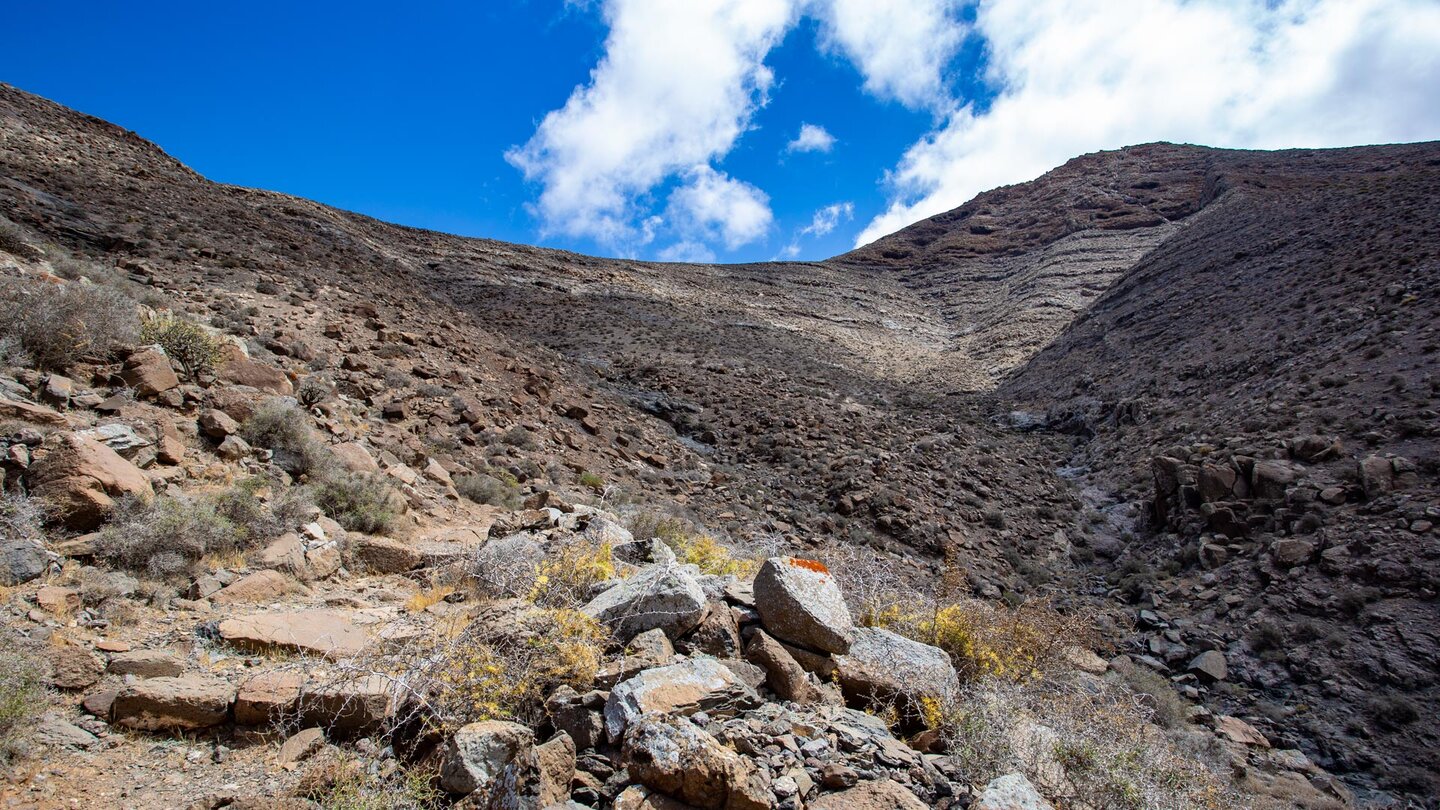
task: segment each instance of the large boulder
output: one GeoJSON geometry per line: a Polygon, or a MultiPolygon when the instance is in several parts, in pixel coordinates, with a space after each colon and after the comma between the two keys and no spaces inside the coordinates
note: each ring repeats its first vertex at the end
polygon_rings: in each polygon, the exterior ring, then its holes
{"type": "Polygon", "coordinates": [[[333,659],[353,657],[362,651],[368,642],[368,636],[342,612],[321,610],[255,614],[227,619],[220,622],[217,629],[221,638],[232,645],[247,650],[261,652],[278,649],[314,653],[333,659]]]}
{"type": "Polygon", "coordinates": [[[226,586],[209,598],[215,605],[227,605],[245,603],[264,603],[277,601],[293,593],[304,591],[304,587],[278,571],[267,569],[250,573],[226,586]]]}
{"type": "Polygon", "coordinates": [[[0,397],[0,421],[21,421],[53,427],[63,427],[67,425],[67,420],[64,415],[46,406],[20,400],[16,400],[0,397]]]}
{"type": "Polygon", "coordinates": [[[394,711],[396,703],[396,684],[391,678],[377,673],[336,682],[313,684],[304,689],[298,699],[297,708],[302,724],[347,732],[367,732],[378,728],[394,711]]]}
{"type": "Polygon", "coordinates": [[[479,792],[486,797],[503,782],[506,769],[517,769],[522,756],[535,745],[534,734],[528,727],[512,722],[495,720],[468,724],[457,730],[450,739],[439,781],[441,788],[451,793],[466,795],[479,792]]]}
{"type": "Polygon", "coordinates": [[[390,538],[358,534],[351,534],[349,540],[349,553],[356,563],[366,571],[377,574],[388,574],[403,573],[419,566],[421,562],[420,551],[410,545],[390,538]]]}
{"type": "Polygon", "coordinates": [[[153,495],[151,485],[139,468],[102,443],[78,434],[68,434],[60,439],[59,445],[35,466],[30,476],[31,495],[47,503],[61,522],[69,528],[81,531],[93,530],[111,515],[117,498],[128,495],[148,502],[153,495]]]}
{"type": "Polygon", "coordinates": [[[765,561],[755,578],[754,585],[755,602],[764,627],[777,638],[798,645],[830,653],[843,654],[849,649],[854,626],[838,584],[822,563],[791,557],[775,557],[765,561]]]}
{"type": "Polygon", "coordinates": [[[128,728],[152,731],[177,731],[207,728],[226,722],[236,691],[228,682],[214,677],[193,675],[178,677],[162,677],[139,680],[124,687],[117,695],[111,709],[114,723],[128,728]]]}
{"type": "Polygon", "coordinates": [[[1053,806],[1041,796],[1036,789],[1023,774],[1011,773],[997,778],[990,782],[972,806],[971,810],[1053,810],[1053,806]]]}
{"type": "Polygon", "coordinates": [[[959,684],[958,675],[948,654],[939,648],[924,644],[882,629],[861,627],[855,629],[849,652],[834,659],[834,675],[847,697],[881,701],[897,699],[912,700],[925,697],[947,700],[958,694],[959,684]]]}
{"type": "Polygon", "coordinates": [[[149,398],[179,386],[180,381],[173,369],[168,356],[157,346],[132,353],[126,360],[120,375],[124,382],[143,398],[149,398]]]}
{"type": "Polygon", "coordinates": [[[925,810],[927,806],[908,790],[894,782],[886,780],[865,782],[843,791],[824,795],[806,805],[809,810],[925,810]]]}
{"type": "Polygon", "coordinates": [[[685,718],[661,715],[651,715],[639,719],[627,730],[624,740],[624,758],[630,777],[641,784],[697,807],[709,810],[761,810],[772,806],[773,798],[767,776],[739,754],[723,746],[712,736],[685,718]]]}
{"type": "Polygon", "coordinates": [[[761,702],[758,695],[729,668],[715,660],[702,658],[645,671],[617,685],[611,692],[604,709],[606,732],[611,741],[619,741],[629,723],[645,714],[652,713],[688,716],[702,710],[741,709],[756,706],[761,702]]]}
{"type": "Polygon", "coordinates": [[[746,660],[759,666],[766,671],[766,684],[780,699],[803,703],[821,702],[824,697],[818,686],[810,681],[805,671],[790,653],[781,644],[764,632],[757,630],[752,636],[745,649],[746,660]]]}
{"type": "Polygon", "coordinates": [[[695,628],[706,615],[707,607],[705,594],[696,580],[681,566],[670,564],[656,564],[647,567],[603,592],[580,610],[613,630],[623,643],[648,629],[660,628],[673,639],[695,628]]]}
{"type": "Polygon", "coordinates": [[[277,368],[252,360],[241,347],[232,342],[228,342],[221,348],[221,358],[217,366],[217,377],[224,382],[245,386],[287,397],[293,393],[293,387],[285,372],[277,368]]]}

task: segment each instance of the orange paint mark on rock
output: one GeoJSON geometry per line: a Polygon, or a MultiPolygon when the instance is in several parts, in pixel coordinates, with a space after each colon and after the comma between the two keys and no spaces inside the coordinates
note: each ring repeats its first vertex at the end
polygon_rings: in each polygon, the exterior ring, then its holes
{"type": "Polygon", "coordinates": [[[827,575],[830,573],[826,565],[818,561],[800,558],[792,558],[786,558],[789,564],[795,567],[804,569],[827,575]]]}

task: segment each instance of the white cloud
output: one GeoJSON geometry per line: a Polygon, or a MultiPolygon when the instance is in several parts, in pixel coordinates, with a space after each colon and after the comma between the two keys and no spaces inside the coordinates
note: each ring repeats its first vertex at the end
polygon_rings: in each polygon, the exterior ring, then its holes
{"type": "Polygon", "coordinates": [[[657,260],[667,262],[702,263],[710,263],[715,261],[716,257],[714,252],[702,242],[683,240],[660,250],[657,260]]]}
{"type": "Polygon", "coordinates": [[[837,140],[822,126],[806,123],[802,123],[797,136],[787,144],[786,151],[793,152],[830,152],[837,140]]]}
{"type": "Polygon", "coordinates": [[[927,216],[953,208],[984,190],[1034,177],[1078,154],[1150,141],[1165,140],[1249,148],[1318,147],[1440,138],[1440,5],[1431,0],[1160,0],[1142,4],[1095,0],[991,0],[980,5],[973,33],[984,38],[989,59],[986,78],[1000,93],[985,111],[968,106],[953,110],[936,130],[911,147],[888,178],[896,195],[887,211],[866,226],[856,244],[863,244],[927,216]]]}
{"type": "Polygon", "coordinates": [[[944,73],[946,66],[965,38],[966,28],[955,15],[961,0],[911,0],[901,3],[866,0],[828,0],[818,4],[816,11],[822,22],[822,43],[827,50],[844,54],[861,71],[866,91],[878,97],[897,100],[908,107],[942,109],[949,107],[950,97],[945,88],[944,73]]]}
{"type": "MultiPolygon", "coordinates": [[[[794,20],[791,0],[686,0],[677,3],[648,0],[607,0],[602,11],[610,28],[603,59],[591,73],[590,82],[574,91],[564,107],[548,113],[529,142],[506,153],[509,161],[543,188],[534,209],[547,231],[588,238],[629,251],[646,241],[647,231],[634,225],[649,212],[637,200],[670,177],[727,154],[765,100],[774,75],[762,62],[794,20]]],[[[750,223],[725,229],[727,237],[753,227],[754,209],[741,205],[750,223]]]]}
{"type": "Polygon", "coordinates": [[[828,205],[815,212],[811,224],[800,229],[799,233],[814,236],[823,236],[833,231],[842,220],[848,221],[853,218],[854,206],[850,201],[828,205]]]}
{"type": "Polygon", "coordinates": [[[668,212],[675,227],[693,239],[722,240],[728,249],[734,249],[764,237],[773,219],[767,195],[754,186],[734,179],[706,165],[698,165],[688,173],[687,182],[670,194],[668,212]]]}

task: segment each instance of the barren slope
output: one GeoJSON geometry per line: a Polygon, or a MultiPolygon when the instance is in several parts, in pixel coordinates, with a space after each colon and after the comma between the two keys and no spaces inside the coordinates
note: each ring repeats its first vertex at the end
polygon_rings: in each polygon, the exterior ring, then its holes
{"type": "Polygon", "coordinates": [[[376,409],[403,401],[407,415],[383,439],[413,453],[441,440],[478,456],[472,415],[491,433],[521,426],[537,439],[539,450],[502,460],[542,485],[550,474],[538,458],[681,502],[719,531],[768,536],[798,548],[847,541],[915,554],[917,572],[950,552],[977,593],[1015,598],[1052,591],[1062,600],[1093,599],[1124,616],[1115,640],[1189,686],[1206,686],[1202,699],[1239,708],[1267,733],[1357,780],[1422,796],[1440,790],[1434,784],[1436,145],[1327,152],[1245,153],[1161,144],[1081,157],[1033,182],[980,195],[955,210],[831,261],[742,267],[627,262],[407,229],[271,192],[211,184],[131,133],[0,85],[0,212],[65,244],[134,269],[138,276],[201,311],[228,318],[263,286],[293,296],[285,309],[247,318],[255,344],[282,348],[298,338],[329,354],[371,356],[385,345],[408,347],[386,365],[418,377],[396,386],[381,367],[334,369],[338,383],[376,409]],[[1341,448],[1280,485],[1278,499],[1216,498],[1148,524],[1152,455],[1174,457],[1183,469],[1214,457],[1294,455],[1281,444],[1308,432],[1341,439],[1341,448]],[[1391,493],[1367,492],[1353,476],[1357,461],[1373,454],[1404,455],[1416,469],[1391,493]],[[1325,624],[1308,640],[1282,634],[1279,654],[1254,641],[1262,620],[1287,625],[1318,606],[1325,624]],[[1234,661],[1236,677],[1217,687],[1184,674],[1189,658],[1218,648],[1234,661]],[[1370,694],[1419,696],[1408,722],[1369,709],[1370,694]],[[1214,502],[1226,505],[1245,535],[1216,542],[1214,502]],[[417,378],[442,380],[472,408],[424,394],[417,378]],[[1340,486],[1340,502],[1320,505],[1321,484],[1340,486]],[[1274,542],[1301,539],[1276,563],[1274,542]]]}

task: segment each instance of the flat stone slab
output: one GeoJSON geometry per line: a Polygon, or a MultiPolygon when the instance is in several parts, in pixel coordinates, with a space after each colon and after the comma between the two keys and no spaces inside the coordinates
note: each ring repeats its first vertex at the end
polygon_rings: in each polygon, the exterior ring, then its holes
{"type": "Polygon", "coordinates": [[[263,651],[278,649],[318,654],[331,659],[341,659],[355,656],[365,648],[369,641],[368,635],[341,612],[320,610],[255,614],[227,619],[219,623],[219,634],[227,642],[244,650],[263,651]]]}

